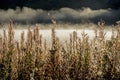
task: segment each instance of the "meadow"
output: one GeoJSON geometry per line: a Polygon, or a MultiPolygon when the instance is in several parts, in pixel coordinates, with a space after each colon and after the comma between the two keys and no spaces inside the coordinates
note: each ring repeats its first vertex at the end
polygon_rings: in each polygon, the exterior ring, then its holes
{"type": "Polygon", "coordinates": [[[28,30],[16,30],[12,21],[11,21],[7,29],[4,29],[0,30],[0,35],[1,33],[0,40],[0,80],[119,80],[120,78],[120,28],[120,24],[116,25],[111,31],[106,31],[104,22],[98,22],[98,25],[91,30],[81,29],[81,30],[74,28],[76,29],[68,30],[60,30],[55,28],[59,25],[53,24],[50,30],[41,30],[41,26],[37,26],[37,25],[31,28],[28,27],[28,30]]]}

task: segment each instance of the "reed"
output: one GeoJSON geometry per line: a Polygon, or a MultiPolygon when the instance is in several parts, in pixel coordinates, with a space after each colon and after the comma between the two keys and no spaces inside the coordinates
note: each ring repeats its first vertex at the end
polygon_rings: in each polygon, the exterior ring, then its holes
{"type": "Polygon", "coordinates": [[[27,35],[27,39],[25,39],[25,35],[22,31],[20,41],[15,41],[14,36],[15,35],[13,26],[14,26],[13,22],[11,21],[7,31],[3,29],[3,37],[1,34],[0,39],[0,79],[3,80],[119,80],[120,78],[120,35],[119,37],[120,32],[119,23],[117,26],[113,31],[112,34],[110,41],[105,39],[106,33],[104,32],[105,24],[105,23],[102,19],[99,23],[98,21],[98,26],[94,31],[95,37],[91,40],[90,41],[88,34],[84,34],[86,33],[84,32],[81,33],[81,37],[78,37],[77,31],[74,31],[74,32],[70,34],[69,40],[63,42],[62,44],[60,41],[60,37],[59,39],[56,35],[55,27],[57,26],[55,22],[54,21],[55,26],[52,28],[51,32],[52,32],[50,41],[52,42],[51,48],[48,48],[48,44],[47,41],[42,39],[42,35],[40,33],[40,27],[36,25],[34,29],[28,29],[27,35]]]}

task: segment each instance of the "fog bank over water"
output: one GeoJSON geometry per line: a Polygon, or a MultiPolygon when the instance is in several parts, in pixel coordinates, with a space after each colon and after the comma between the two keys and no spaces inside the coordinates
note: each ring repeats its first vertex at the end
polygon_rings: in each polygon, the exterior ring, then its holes
{"type": "MultiPolygon", "coordinates": [[[[95,37],[95,35],[94,30],[82,29],[74,30],[76,29],[68,29],[66,30],[62,29],[60,30],[55,30],[56,34],[56,35],[60,40],[60,41],[63,45],[67,40],[68,42],[70,38],[70,34],[72,34],[75,30],[77,32],[78,38],[82,38],[82,33],[88,34],[87,35],[89,38],[89,40],[93,40],[95,37]],[[61,33],[62,31],[62,35],[61,33]]],[[[52,42],[51,43],[52,39],[51,40],[52,35],[51,37],[52,31],[50,30],[40,30],[40,35],[42,35],[42,40],[44,41],[45,39],[50,46],[52,42]]],[[[25,41],[27,39],[27,35],[28,31],[27,29],[20,29],[22,30],[18,29],[16,29],[14,30],[15,34],[14,37],[16,41],[20,41],[21,36],[20,38],[22,32],[24,31],[25,37],[25,41]]],[[[105,38],[106,40],[110,40],[112,35],[112,30],[104,30],[105,34],[106,32],[105,38]]],[[[3,30],[0,29],[0,35],[3,36],[3,30]]],[[[8,32],[8,30],[5,31],[8,32]]],[[[7,32],[6,34],[8,34],[7,32]]]]}
{"type": "Polygon", "coordinates": [[[58,10],[53,10],[47,11],[40,9],[33,9],[25,7],[21,10],[20,8],[16,8],[16,10],[11,9],[5,10],[0,10],[0,23],[8,23],[10,19],[13,19],[15,23],[25,24],[29,24],[44,23],[50,23],[51,21],[51,20],[48,15],[49,12],[54,20],[55,19],[57,22],[58,23],[91,23],[91,22],[96,24],[100,19],[101,19],[105,20],[106,24],[110,24],[110,25],[115,23],[116,21],[120,20],[120,9],[116,10],[110,9],[105,9],[93,10],[89,8],[84,8],[75,10],[70,8],[62,8],[58,10]]]}

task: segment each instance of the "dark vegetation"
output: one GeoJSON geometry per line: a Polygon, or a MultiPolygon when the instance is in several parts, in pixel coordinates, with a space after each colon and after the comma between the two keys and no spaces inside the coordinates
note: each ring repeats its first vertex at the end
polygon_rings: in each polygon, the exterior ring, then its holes
{"type": "Polygon", "coordinates": [[[106,21],[107,25],[111,25],[117,21],[120,20],[120,0],[0,0],[0,23],[4,24],[8,22],[11,17],[15,22],[15,23],[22,24],[31,24],[42,23],[44,24],[51,23],[51,20],[47,14],[50,13],[51,13],[53,17],[57,22],[58,23],[71,23],[76,24],[91,23],[91,22],[95,24],[97,23],[99,19],[102,19],[106,21]]]}
{"type": "Polygon", "coordinates": [[[77,9],[83,7],[89,7],[93,9],[107,8],[111,8],[116,9],[120,8],[120,0],[0,0],[0,8],[3,9],[13,8],[14,9],[18,6],[22,8],[24,6],[36,9],[40,8],[41,9],[49,10],[54,9],[59,9],[63,7],[67,7],[77,9]]]}
{"type": "Polygon", "coordinates": [[[55,21],[59,24],[65,24],[63,23],[68,24],[66,23],[75,24],[84,24],[88,23],[86,24],[92,23],[97,24],[97,22],[101,19],[103,19],[106,23],[106,25],[110,25],[110,26],[114,24],[115,22],[120,20],[120,9],[116,10],[110,9],[105,9],[93,10],[89,8],[85,8],[74,10],[76,9],[66,8],[62,8],[58,10],[52,10],[48,11],[40,9],[37,9],[37,10],[25,7],[21,10],[22,9],[18,8],[15,10],[11,9],[5,10],[0,10],[0,23],[3,25],[8,23],[10,19],[11,18],[15,23],[20,24],[30,25],[33,24],[33,25],[38,23],[49,24],[51,23],[51,19],[57,20],[55,21]],[[50,13],[50,16],[47,14],[50,13]]]}

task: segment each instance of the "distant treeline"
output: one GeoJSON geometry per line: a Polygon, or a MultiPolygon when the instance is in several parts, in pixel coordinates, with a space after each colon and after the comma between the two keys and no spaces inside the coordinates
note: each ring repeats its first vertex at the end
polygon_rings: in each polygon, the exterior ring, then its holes
{"type": "Polygon", "coordinates": [[[6,9],[10,8],[15,9],[17,6],[23,8],[21,7],[25,7],[24,6],[36,9],[40,9],[38,8],[46,10],[59,9],[63,7],[67,7],[71,8],[76,9],[83,7],[90,7],[92,9],[98,9],[103,8],[103,9],[107,8],[111,8],[116,9],[120,8],[120,0],[0,0],[0,9],[6,9]]]}
{"type": "Polygon", "coordinates": [[[16,23],[23,24],[30,24],[43,23],[48,24],[46,23],[51,23],[51,19],[53,19],[58,23],[72,23],[74,24],[79,23],[83,24],[84,23],[93,23],[97,24],[100,19],[103,19],[106,23],[107,25],[111,25],[115,23],[115,22],[120,20],[120,9],[115,10],[113,9],[104,9],[94,10],[90,8],[85,8],[74,10],[76,9],[66,8],[62,8],[58,10],[51,10],[47,11],[42,9],[34,9],[26,7],[23,7],[21,10],[18,6],[18,8],[14,9],[16,10],[12,9],[4,10],[0,10],[0,23],[5,23],[9,22],[10,18],[11,19],[16,23]],[[50,16],[47,14],[50,13],[50,16]]]}

